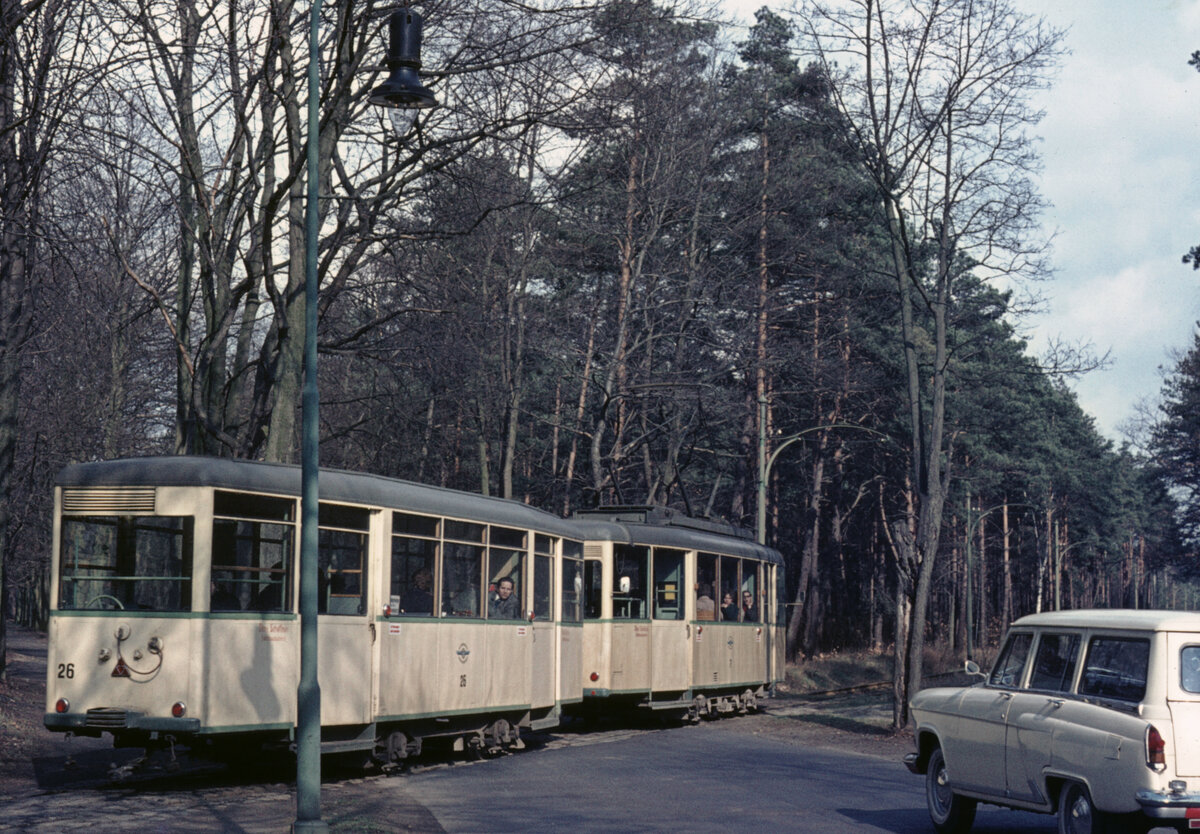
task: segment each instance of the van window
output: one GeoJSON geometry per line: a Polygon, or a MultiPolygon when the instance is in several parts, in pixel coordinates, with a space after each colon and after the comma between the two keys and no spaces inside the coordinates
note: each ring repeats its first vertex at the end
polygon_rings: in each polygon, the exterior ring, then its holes
{"type": "Polygon", "coordinates": [[[1186,693],[1200,693],[1200,646],[1192,645],[1183,648],[1181,652],[1181,675],[1180,686],[1186,693]]]}
{"type": "Polygon", "coordinates": [[[1089,696],[1131,702],[1139,702],[1145,694],[1149,652],[1149,639],[1099,636],[1091,639],[1079,688],[1079,694],[1089,696]]]}
{"type": "Polygon", "coordinates": [[[1012,687],[1019,685],[1024,667],[1032,642],[1032,634],[1028,632],[1019,632],[1011,635],[998,659],[989,679],[990,685],[1012,687]]]}
{"type": "Polygon", "coordinates": [[[1063,634],[1043,633],[1040,637],[1029,684],[1030,689],[1065,692],[1071,689],[1076,668],[1080,638],[1078,634],[1063,634]]]}

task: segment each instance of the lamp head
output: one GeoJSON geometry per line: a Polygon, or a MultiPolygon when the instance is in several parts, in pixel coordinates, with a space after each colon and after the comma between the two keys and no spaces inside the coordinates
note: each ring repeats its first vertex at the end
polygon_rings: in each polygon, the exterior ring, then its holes
{"type": "Polygon", "coordinates": [[[437,106],[437,100],[433,93],[420,82],[418,71],[421,65],[420,52],[422,33],[422,18],[418,13],[407,8],[392,12],[389,22],[389,46],[386,65],[390,72],[385,82],[372,90],[369,99],[372,104],[383,107],[410,110],[430,108],[437,106]]]}

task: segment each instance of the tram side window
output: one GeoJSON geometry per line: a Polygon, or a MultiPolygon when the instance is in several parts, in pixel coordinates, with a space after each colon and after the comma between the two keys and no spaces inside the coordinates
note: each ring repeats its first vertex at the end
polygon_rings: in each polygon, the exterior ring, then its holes
{"type": "Polygon", "coordinates": [[[534,564],[534,603],[533,612],[535,620],[544,621],[553,621],[554,617],[553,612],[554,569],[553,560],[550,556],[544,556],[537,553],[534,564]]]}
{"type": "Polygon", "coordinates": [[[443,546],[442,609],[443,616],[466,617],[482,617],[482,597],[480,593],[484,548],[480,545],[446,541],[443,546]]]}
{"type": "Polygon", "coordinates": [[[366,613],[367,587],[367,548],[370,512],[364,509],[334,505],[321,504],[319,509],[318,564],[320,584],[318,614],[362,615],[366,613]]]}
{"type": "Polygon", "coordinates": [[[554,567],[555,540],[551,536],[535,535],[534,543],[533,612],[535,619],[543,621],[554,621],[554,594],[555,590],[554,567]]]}
{"type": "Polygon", "coordinates": [[[713,554],[700,553],[697,558],[696,609],[696,620],[711,621],[716,619],[716,603],[713,595],[716,582],[717,568],[717,556],[713,554]]]}
{"type": "Polygon", "coordinates": [[[294,500],[288,499],[217,491],[214,496],[214,515],[211,566],[211,589],[210,610],[214,612],[248,610],[275,612],[291,610],[291,570],[294,534],[294,500]]]}
{"type": "Polygon", "coordinates": [[[390,582],[390,604],[393,612],[410,616],[432,616],[434,612],[434,593],[438,544],[437,540],[439,520],[432,517],[394,513],[390,582]]]}
{"type": "Polygon", "coordinates": [[[784,624],[786,621],[786,616],[788,601],[786,584],[784,572],[781,567],[772,565],[770,570],[773,577],[776,591],[776,604],[773,621],[776,624],[784,624]]]}
{"type": "Polygon", "coordinates": [[[507,620],[523,619],[524,601],[526,597],[525,552],[527,535],[525,531],[491,526],[489,539],[488,580],[488,618],[507,620]]]}
{"type": "Polygon", "coordinates": [[[721,621],[738,622],[741,604],[739,559],[724,556],[719,559],[720,567],[719,584],[721,595],[718,605],[721,621]]]}
{"type": "Polygon", "coordinates": [[[602,576],[602,562],[595,559],[587,559],[584,566],[585,614],[585,619],[600,619],[602,612],[602,602],[604,591],[602,576]]]}
{"type": "Polygon", "coordinates": [[[562,622],[577,623],[582,621],[583,613],[582,601],[584,588],[583,575],[583,563],[577,558],[571,558],[566,555],[569,545],[574,543],[564,542],[564,558],[562,562],[562,622]]]}
{"type": "Polygon", "coordinates": [[[61,551],[59,609],[191,611],[191,585],[193,565],[193,519],[188,517],[120,516],[115,517],[63,518],[61,526],[61,551]]]}
{"type": "Polygon", "coordinates": [[[740,602],[743,622],[759,622],[761,618],[761,596],[759,592],[760,583],[757,563],[746,559],[742,565],[742,576],[740,602]]]}
{"type": "Polygon", "coordinates": [[[619,544],[614,546],[614,569],[612,601],[613,607],[612,615],[614,619],[646,619],[648,611],[647,606],[647,579],[649,548],[644,546],[624,545],[619,544]]]}
{"type": "Polygon", "coordinates": [[[654,618],[662,620],[682,620],[685,614],[682,589],[684,576],[684,551],[656,548],[653,553],[654,587],[654,618]]]}

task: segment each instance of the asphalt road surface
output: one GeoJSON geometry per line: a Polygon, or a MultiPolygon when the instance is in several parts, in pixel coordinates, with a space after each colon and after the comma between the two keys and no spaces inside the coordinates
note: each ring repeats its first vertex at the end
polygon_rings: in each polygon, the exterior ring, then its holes
{"type": "MultiPolygon", "coordinates": [[[[775,739],[742,733],[725,726],[704,725],[638,734],[610,742],[548,750],[465,766],[405,775],[406,787],[449,834],[472,832],[674,832],[791,831],[809,834],[856,832],[928,833],[932,831],[924,804],[923,782],[896,761],[819,749],[804,749],[775,739]]],[[[974,832],[1054,832],[1053,817],[981,806],[974,832]]]]}
{"type": "MultiPolygon", "coordinates": [[[[322,786],[323,818],[333,832],[418,832],[458,834],[520,832],[691,832],[769,831],[813,834],[857,832],[930,833],[921,780],[892,759],[804,747],[737,729],[735,719],[711,724],[654,731],[619,731],[560,738],[540,748],[491,760],[424,767],[400,775],[357,778],[334,776],[322,786]]],[[[61,785],[3,798],[0,831],[51,832],[86,830],[91,834],[114,832],[285,832],[295,817],[294,791],[275,779],[241,781],[195,772],[119,786],[61,785]]],[[[983,834],[1056,831],[1052,817],[981,806],[974,831],[983,834]]],[[[59,763],[46,760],[38,765],[52,770],[59,763]]]]}

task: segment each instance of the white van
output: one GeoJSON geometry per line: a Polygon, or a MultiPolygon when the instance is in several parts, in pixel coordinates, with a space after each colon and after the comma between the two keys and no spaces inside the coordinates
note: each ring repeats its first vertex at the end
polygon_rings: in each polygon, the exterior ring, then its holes
{"type": "Polygon", "coordinates": [[[1061,834],[1146,831],[1159,825],[1183,831],[1200,829],[1200,614],[1168,611],[1080,610],[1031,615],[1013,622],[993,668],[986,676],[969,660],[966,671],[985,678],[975,686],[934,688],[919,692],[910,700],[917,750],[904,758],[911,772],[925,775],[927,803],[934,829],[942,834],[970,830],[978,801],[1057,815],[1061,834]]]}

